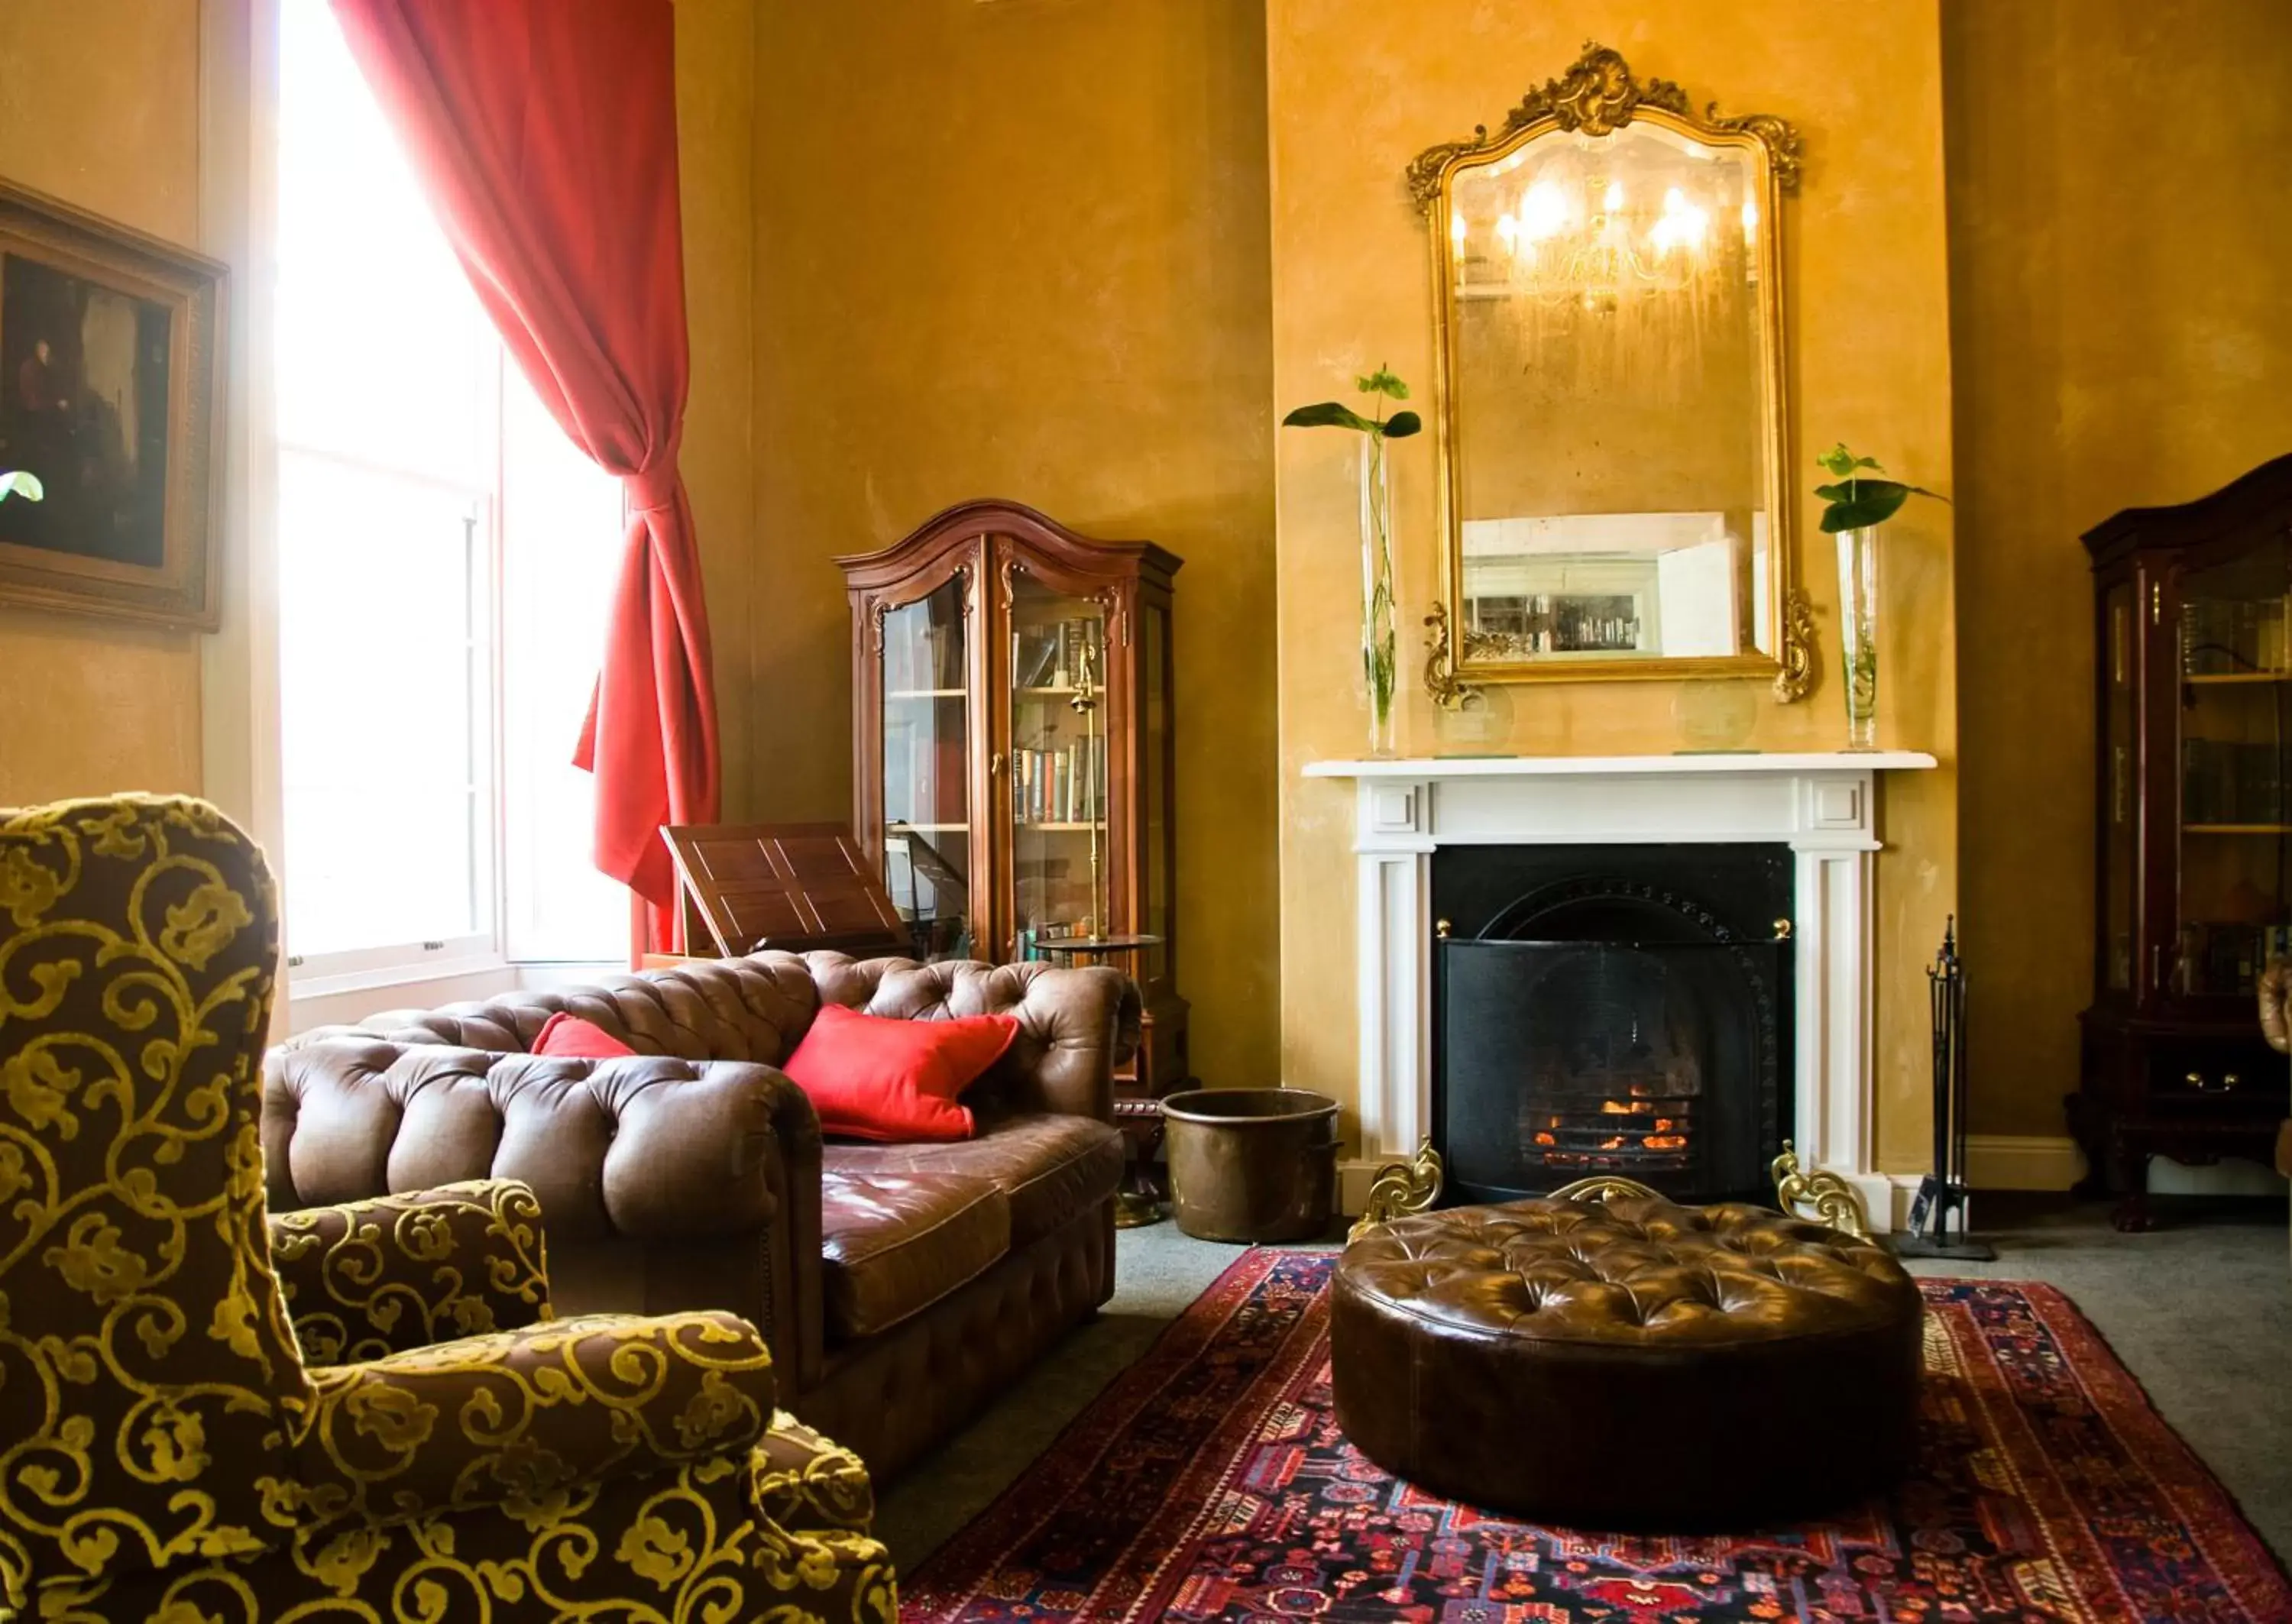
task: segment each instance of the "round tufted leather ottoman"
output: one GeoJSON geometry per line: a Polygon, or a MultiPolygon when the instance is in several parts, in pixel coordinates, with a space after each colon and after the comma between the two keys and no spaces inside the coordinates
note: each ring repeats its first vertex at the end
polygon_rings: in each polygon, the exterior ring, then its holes
{"type": "Polygon", "coordinates": [[[1545,1522],[1593,1528],[1687,1529],[1743,1526],[1831,1509],[1890,1484],[1911,1461],[1921,1358],[1921,1302],[1917,1285],[1885,1250],[1816,1224],[1745,1204],[1685,1208],[1660,1198],[1611,1197],[1608,1202],[1540,1199],[1407,1217],[1371,1231],[1347,1248],[1336,1275],[1330,1328],[1336,1416],[1349,1439],[1378,1465],[1443,1496],[1545,1522]]]}

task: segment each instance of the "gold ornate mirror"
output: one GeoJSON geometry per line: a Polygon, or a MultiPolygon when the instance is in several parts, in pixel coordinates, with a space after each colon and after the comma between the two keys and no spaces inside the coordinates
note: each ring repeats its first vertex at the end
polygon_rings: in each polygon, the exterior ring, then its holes
{"type": "Polygon", "coordinates": [[[1428,218],[1436,294],[1444,573],[1426,678],[1435,699],[1451,703],[1466,685],[1492,681],[1737,675],[1772,677],[1779,699],[1803,695],[1810,674],[1807,615],[1796,584],[1786,459],[1780,203],[1798,180],[1800,138],[1780,118],[1696,113],[1677,84],[1636,81],[1618,52],[1593,44],[1567,75],[1529,94],[1497,132],[1431,149],[1409,165],[1410,194],[1428,218]]]}

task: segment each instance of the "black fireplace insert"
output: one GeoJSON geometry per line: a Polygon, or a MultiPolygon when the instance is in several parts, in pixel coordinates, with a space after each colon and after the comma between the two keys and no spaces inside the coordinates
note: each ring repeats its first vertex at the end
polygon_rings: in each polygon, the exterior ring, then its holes
{"type": "Polygon", "coordinates": [[[1683,1201],[1772,1200],[1766,1169],[1790,1130],[1785,1081],[1792,1056],[1792,853],[1782,845],[1634,846],[1445,848],[1432,860],[1432,898],[1435,927],[1432,1137],[1446,1162],[1448,1199],[1484,1202],[1545,1193],[1595,1174],[1622,1174],[1683,1201]]]}

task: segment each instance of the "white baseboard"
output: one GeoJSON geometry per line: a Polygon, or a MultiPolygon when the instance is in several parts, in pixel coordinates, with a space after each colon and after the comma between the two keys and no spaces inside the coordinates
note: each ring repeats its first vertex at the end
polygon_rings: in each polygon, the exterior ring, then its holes
{"type": "Polygon", "coordinates": [[[1366,1205],[1368,1190],[1376,1172],[1391,1160],[1340,1159],[1337,1170],[1337,1202],[1341,1214],[1349,1218],[1358,1217],[1366,1205]]]}
{"type": "Polygon", "coordinates": [[[2066,1137],[1969,1135],[1966,1152],[1967,1180],[1973,1190],[2065,1191],[2085,1176],[2086,1160],[2074,1141],[2066,1137]]]}

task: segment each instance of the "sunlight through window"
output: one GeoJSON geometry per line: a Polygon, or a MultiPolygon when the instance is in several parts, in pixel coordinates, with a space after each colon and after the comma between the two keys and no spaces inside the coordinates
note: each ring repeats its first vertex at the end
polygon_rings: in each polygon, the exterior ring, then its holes
{"type": "Polygon", "coordinates": [[[507,356],[429,209],[324,0],[284,0],[281,5],[277,339],[281,711],[288,948],[304,971],[384,969],[444,959],[609,960],[625,950],[627,895],[591,866],[592,781],[569,765],[598,657],[622,539],[621,488],[559,430],[507,356]]]}

